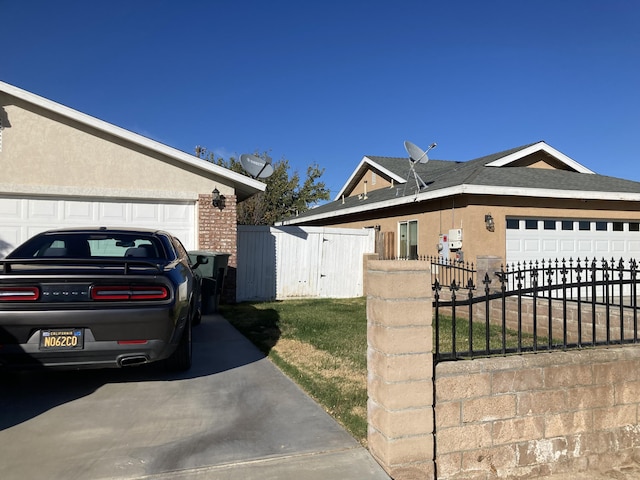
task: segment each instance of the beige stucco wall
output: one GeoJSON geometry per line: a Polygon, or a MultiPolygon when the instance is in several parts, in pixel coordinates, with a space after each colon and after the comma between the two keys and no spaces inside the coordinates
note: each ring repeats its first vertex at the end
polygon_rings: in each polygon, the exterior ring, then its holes
{"type": "Polygon", "coordinates": [[[375,218],[381,213],[376,212],[358,220],[347,222],[323,223],[328,226],[352,228],[362,228],[380,225],[380,232],[393,232],[397,243],[399,222],[418,220],[418,255],[438,255],[437,246],[440,233],[448,234],[449,229],[459,228],[463,229],[463,243],[464,261],[476,263],[479,255],[506,257],[506,217],[529,218],[572,218],[576,219],[640,221],[640,204],[630,202],[538,199],[518,197],[479,196],[458,196],[431,202],[423,202],[392,210],[387,216],[375,218]],[[490,213],[494,219],[495,228],[492,233],[485,228],[485,215],[490,213]]]}
{"type": "Polygon", "coordinates": [[[151,150],[104,133],[63,116],[22,101],[0,92],[0,104],[3,109],[4,122],[2,135],[0,191],[19,193],[61,194],[63,190],[70,194],[135,198],[198,199],[198,193],[210,193],[215,186],[224,195],[233,195],[234,191],[227,180],[181,163],[151,150]]]}
{"type": "Polygon", "coordinates": [[[358,182],[350,192],[345,196],[356,196],[365,193],[365,181],[366,183],[366,191],[367,193],[378,189],[391,187],[391,181],[378,173],[368,170],[358,181],[358,182]]]}

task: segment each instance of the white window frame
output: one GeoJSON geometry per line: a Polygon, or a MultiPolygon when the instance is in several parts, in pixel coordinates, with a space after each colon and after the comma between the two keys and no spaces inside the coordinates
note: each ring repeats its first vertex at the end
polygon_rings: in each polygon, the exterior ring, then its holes
{"type": "Polygon", "coordinates": [[[418,227],[418,220],[407,220],[398,222],[398,241],[397,246],[398,258],[417,259],[418,257],[418,240],[419,236],[418,227]],[[403,239],[402,234],[403,226],[406,230],[406,233],[409,238],[407,239],[408,243],[407,246],[403,246],[403,239]],[[415,245],[411,244],[411,226],[415,226],[415,245]],[[411,253],[411,246],[415,246],[415,252],[416,253],[411,253]]]}

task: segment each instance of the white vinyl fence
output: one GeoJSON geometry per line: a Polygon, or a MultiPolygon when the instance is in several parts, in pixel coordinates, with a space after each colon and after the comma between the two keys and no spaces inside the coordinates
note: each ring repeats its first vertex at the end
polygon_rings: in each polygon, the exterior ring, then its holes
{"type": "Polygon", "coordinates": [[[356,229],[313,227],[298,227],[238,226],[238,248],[236,301],[251,301],[308,297],[315,298],[348,298],[363,296],[363,255],[375,251],[375,231],[371,229],[356,229]]]}

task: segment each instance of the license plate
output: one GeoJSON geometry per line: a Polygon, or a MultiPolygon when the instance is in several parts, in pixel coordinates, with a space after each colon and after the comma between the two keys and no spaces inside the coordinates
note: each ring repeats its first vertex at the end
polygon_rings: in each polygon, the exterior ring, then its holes
{"type": "Polygon", "coordinates": [[[75,328],[71,328],[69,329],[56,329],[42,330],[40,340],[40,349],[45,350],[79,350],[83,349],[84,338],[83,329],[75,328]]]}

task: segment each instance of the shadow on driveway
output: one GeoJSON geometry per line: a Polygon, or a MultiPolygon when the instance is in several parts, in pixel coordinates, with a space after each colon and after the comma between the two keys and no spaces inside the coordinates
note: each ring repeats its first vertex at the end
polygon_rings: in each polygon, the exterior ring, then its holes
{"type": "Polygon", "coordinates": [[[210,376],[255,362],[265,357],[252,346],[237,341],[237,332],[224,321],[214,321],[210,319],[195,327],[193,332],[194,350],[193,365],[189,371],[181,373],[171,373],[165,370],[161,364],[151,364],[134,367],[111,369],[83,370],[36,370],[16,372],[3,372],[0,376],[1,391],[0,400],[0,431],[12,427],[37,416],[53,408],[89,395],[107,384],[138,382],[168,382],[210,376]]]}

